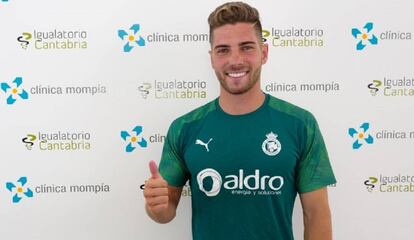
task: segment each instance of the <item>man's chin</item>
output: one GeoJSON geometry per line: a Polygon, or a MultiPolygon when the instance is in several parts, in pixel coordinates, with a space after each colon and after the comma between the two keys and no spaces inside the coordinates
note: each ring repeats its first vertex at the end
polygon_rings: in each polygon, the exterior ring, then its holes
{"type": "Polygon", "coordinates": [[[223,90],[228,93],[234,95],[240,95],[245,93],[247,92],[252,88],[231,88],[227,86],[222,86],[223,90]]]}

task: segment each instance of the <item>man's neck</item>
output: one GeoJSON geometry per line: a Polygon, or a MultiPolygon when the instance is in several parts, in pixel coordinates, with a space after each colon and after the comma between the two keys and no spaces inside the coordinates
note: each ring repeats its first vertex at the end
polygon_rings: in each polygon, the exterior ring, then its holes
{"type": "Polygon", "coordinates": [[[219,104],[223,111],[229,114],[234,115],[241,115],[249,113],[254,111],[258,109],[263,103],[265,99],[265,94],[259,89],[252,89],[246,93],[240,94],[231,94],[222,90],[221,91],[219,99],[219,104]]]}

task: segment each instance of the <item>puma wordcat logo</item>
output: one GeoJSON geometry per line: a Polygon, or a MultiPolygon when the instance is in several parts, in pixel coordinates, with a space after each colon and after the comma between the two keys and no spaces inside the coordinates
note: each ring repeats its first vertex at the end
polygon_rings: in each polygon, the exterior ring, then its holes
{"type": "Polygon", "coordinates": [[[207,143],[205,143],[201,140],[197,139],[195,143],[196,144],[201,145],[205,147],[207,152],[209,152],[208,144],[214,139],[212,138],[211,137],[207,143]]]}

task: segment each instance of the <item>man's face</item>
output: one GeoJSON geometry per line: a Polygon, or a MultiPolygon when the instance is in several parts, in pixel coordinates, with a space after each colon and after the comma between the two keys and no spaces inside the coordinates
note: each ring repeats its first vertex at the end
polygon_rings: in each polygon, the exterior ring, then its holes
{"type": "Polygon", "coordinates": [[[263,44],[257,35],[253,24],[249,23],[238,23],[234,24],[227,24],[217,28],[213,31],[212,48],[210,52],[212,66],[221,84],[221,89],[231,94],[242,94],[249,91],[253,88],[260,89],[260,82],[259,82],[262,64],[266,63],[268,52],[268,46],[263,44]]]}

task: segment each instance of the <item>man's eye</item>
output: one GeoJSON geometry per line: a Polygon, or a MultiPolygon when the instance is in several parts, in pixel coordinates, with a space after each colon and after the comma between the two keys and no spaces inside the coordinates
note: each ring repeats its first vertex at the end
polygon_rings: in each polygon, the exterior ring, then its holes
{"type": "Polygon", "coordinates": [[[246,51],[254,49],[253,46],[243,46],[241,49],[244,51],[246,51]]]}
{"type": "Polygon", "coordinates": [[[217,52],[219,54],[223,54],[228,53],[229,50],[226,48],[221,48],[223,49],[218,49],[217,52]]]}

